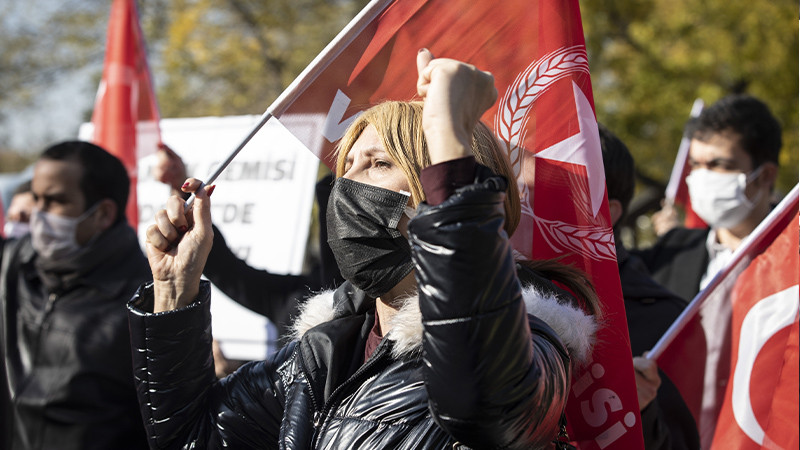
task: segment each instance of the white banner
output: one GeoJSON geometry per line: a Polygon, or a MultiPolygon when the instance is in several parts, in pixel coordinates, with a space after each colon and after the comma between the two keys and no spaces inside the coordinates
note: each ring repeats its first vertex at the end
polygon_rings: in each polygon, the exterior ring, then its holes
{"type": "MultiPolygon", "coordinates": [[[[319,160],[275,119],[266,123],[215,182],[216,186],[212,202],[212,219],[233,251],[252,266],[276,273],[297,274],[301,272],[305,254],[319,160]]],[[[187,167],[187,174],[203,180],[227,157],[232,147],[258,123],[260,116],[234,116],[197,118],[161,119],[162,140],[180,155],[187,167]]],[[[274,326],[265,318],[235,303],[213,287],[211,309],[214,338],[219,341],[223,352],[229,359],[260,360],[275,350],[277,334],[274,326]]],[[[169,187],[153,179],[152,168],[156,160],[152,151],[145,157],[141,152],[138,164],[139,237],[141,244],[145,243],[145,231],[153,222],[155,212],[162,207],[169,194],[169,187]]],[[[91,123],[81,125],[79,136],[83,139],[91,135],[91,123]]],[[[149,137],[139,135],[140,142],[150,141],[149,137]]]]}

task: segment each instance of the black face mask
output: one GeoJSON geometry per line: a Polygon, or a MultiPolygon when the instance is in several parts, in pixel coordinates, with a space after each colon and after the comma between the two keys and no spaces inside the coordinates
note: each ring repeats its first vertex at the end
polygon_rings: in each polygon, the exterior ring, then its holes
{"type": "Polygon", "coordinates": [[[404,213],[409,197],[408,195],[339,177],[334,183],[328,204],[327,215],[328,241],[343,277],[372,297],[376,298],[386,293],[410,273],[413,267],[409,242],[397,229],[398,224],[404,213]]]}

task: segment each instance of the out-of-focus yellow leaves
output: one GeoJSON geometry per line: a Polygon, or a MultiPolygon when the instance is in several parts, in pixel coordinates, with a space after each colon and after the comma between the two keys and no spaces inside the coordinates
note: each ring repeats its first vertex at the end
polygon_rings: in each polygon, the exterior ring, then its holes
{"type": "Polygon", "coordinates": [[[593,80],[597,117],[626,142],[633,153],[640,171],[658,180],[667,181],[693,101],[701,97],[708,105],[731,92],[747,92],[767,102],[784,127],[784,142],[778,188],[784,194],[798,182],[798,35],[798,3],[793,0],[758,2],[750,0],[594,0],[580,2],[593,80]]]}

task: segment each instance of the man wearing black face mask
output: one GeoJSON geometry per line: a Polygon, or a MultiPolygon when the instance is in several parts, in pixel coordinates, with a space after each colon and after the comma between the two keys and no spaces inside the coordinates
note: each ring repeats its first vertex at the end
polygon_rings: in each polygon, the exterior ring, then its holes
{"type": "Polygon", "coordinates": [[[36,164],[32,184],[35,205],[31,215],[31,235],[6,243],[0,268],[0,346],[6,378],[3,393],[8,407],[4,409],[3,449],[139,449],[147,446],[136,400],[124,304],[136,287],[149,278],[148,265],[140,249],[135,232],[128,226],[124,215],[130,181],[121,162],[98,146],[78,141],[58,144],[46,149],[36,164]]]}
{"type": "Polygon", "coordinates": [[[781,127],[766,105],[756,98],[745,95],[731,95],[720,100],[690,122],[688,132],[691,139],[689,158],[692,171],[687,180],[693,209],[710,226],[710,230],[674,229],[662,237],[652,248],[638,252],[651,272],[655,280],[688,301],[707,285],[718,271],[726,265],[734,251],[768,214],[771,208],[771,193],[778,171],[778,158],[781,146],[781,127]]]}

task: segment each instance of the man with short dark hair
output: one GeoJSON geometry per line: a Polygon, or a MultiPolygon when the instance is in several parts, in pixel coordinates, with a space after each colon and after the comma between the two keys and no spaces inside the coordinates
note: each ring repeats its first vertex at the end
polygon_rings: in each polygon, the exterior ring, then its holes
{"type": "Polygon", "coordinates": [[[692,206],[695,212],[710,226],[709,230],[675,228],[660,238],[652,248],[637,252],[657,281],[690,302],[729,261],[733,252],[770,212],[772,191],[778,172],[778,158],[781,147],[781,126],[764,103],[749,95],[732,95],[721,99],[688,124],[687,132],[690,137],[689,162],[692,170],[687,179],[692,206]]]}
{"type": "Polygon", "coordinates": [[[3,394],[10,403],[11,416],[4,431],[5,444],[14,449],[142,449],[147,447],[134,385],[125,305],[138,285],[150,279],[148,266],[134,231],[126,222],[124,212],[129,190],[129,178],[121,162],[98,146],[86,142],[73,141],[57,144],[45,150],[35,165],[32,186],[35,203],[30,222],[30,235],[6,243],[0,267],[0,347],[6,379],[3,394]]]}
{"type": "Polygon", "coordinates": [[[636,383],[646,450],[665,449],[699,449],[699,439],[696,424],[675,386],[660,372],[654,362],[641,356],[653,347],[683,310],[684,303],[681,299],[652,280],[640,260],[626,250],[620,239],[617,226],[624,217],[634,193],[634,161],[626,145],[602,124],[598,124],[607,187],[610,216],[614,228],[619,272],[634,363],[636,383]]]}

